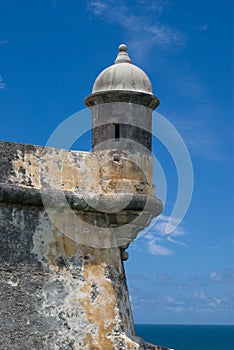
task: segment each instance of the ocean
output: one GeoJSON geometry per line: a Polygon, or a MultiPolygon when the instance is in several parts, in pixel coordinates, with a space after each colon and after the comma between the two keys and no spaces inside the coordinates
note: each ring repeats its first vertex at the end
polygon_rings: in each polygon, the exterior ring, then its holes
{"type": "Polygon", "coordinates": [[[154,344],[163,346],[177,350],[234,350],[234,326],[224,325],[145,325],[137,324],[135,326],[136,334],[146,340],[154,344]]]}

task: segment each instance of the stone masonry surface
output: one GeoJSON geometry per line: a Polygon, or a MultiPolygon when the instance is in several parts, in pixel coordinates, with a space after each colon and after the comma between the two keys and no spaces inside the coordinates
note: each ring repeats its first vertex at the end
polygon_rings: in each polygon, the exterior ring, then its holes
{"type": "Polygon", "coordinates": [[[120,254],[146,224],[161,211],[161,202],[155,199],[151,173],[137,171],[137,167],[141,169],[153,169],[149,164],[152,160],[141,154],[113,150],[97,153],[76,152],[36,146],[0,142],[0,159],[1,163],[0,182],[0,324],[0,350],[122,350],[139,349],[154,350],[163,348],[145,342],[135,335],[123,263],[120,254]],[[102,211],[110,208],[114,199],[121,210],[102,211]]]}

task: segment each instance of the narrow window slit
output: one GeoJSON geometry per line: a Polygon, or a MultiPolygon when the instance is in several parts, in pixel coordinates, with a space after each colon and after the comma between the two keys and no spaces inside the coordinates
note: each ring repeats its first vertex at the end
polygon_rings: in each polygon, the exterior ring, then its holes
{"type": "Polygon", "coordinates": [[[119,124],[115,124],[115,139],[119,139],[120,137],[120,125],[119,124]]]}

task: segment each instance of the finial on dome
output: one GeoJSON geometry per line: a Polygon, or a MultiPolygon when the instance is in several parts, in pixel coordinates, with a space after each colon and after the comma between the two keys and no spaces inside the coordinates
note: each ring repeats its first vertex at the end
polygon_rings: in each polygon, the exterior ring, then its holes
{"type": "Polygon", "coordinates": [[[119,47],[119,51],[126,51],[127,53],[128,48],[126,44],[120,44],[119,47]]]}
{"type": "Polygon", "coordinates": [[[122,63],[132,63],[131,60],[128,55],[127,50],[128,49],[126,44],[120,44],[119,47],[119,52],[115,61],[115,64],[122,63]]]}

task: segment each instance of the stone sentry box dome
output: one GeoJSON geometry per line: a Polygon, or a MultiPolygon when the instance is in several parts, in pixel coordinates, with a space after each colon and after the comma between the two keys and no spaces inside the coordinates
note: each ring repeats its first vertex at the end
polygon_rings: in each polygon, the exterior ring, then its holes
{"type": "Polygon", "coordinates": [[[133,64],[127,52],[127,46],[121,43],[115,63],[101,72],[96,79],[93,86],[92,94],[85,98],[86,105],[92,110],[93,120],[93,135],[92,144],[93,150],[120,148],[121,149],[137,149],[144,153],[144,149],[151,150],[152,142],[152,112],[159,104],[159,99],[152,94],[152,86],[150,80],[143,70],[133,64]]]}

